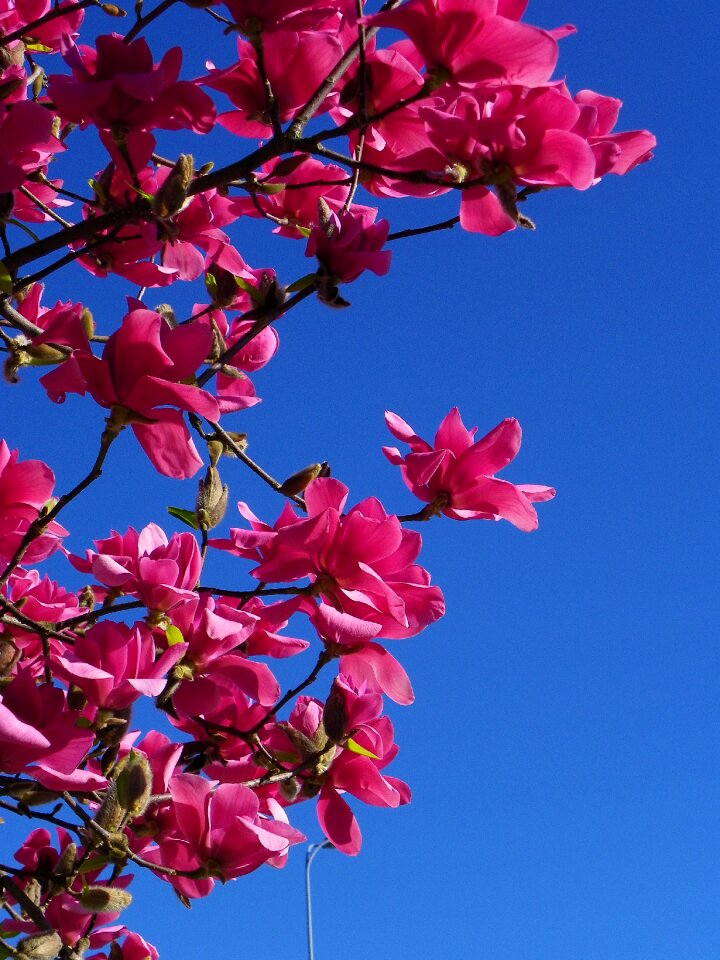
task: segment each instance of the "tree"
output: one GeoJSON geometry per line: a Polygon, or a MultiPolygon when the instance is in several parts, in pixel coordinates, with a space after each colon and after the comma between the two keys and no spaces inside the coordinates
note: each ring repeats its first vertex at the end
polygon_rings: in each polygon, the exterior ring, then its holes
{"type": "Polygon", "coordinates": [[[383,277],[391,268],[389,241],[454,228],[491,237],[535,226],[525,212],[537,193],[563,186],[586,190],[608,173],[624,174],[649,157],[655,139],[645,131],[614,133],[620,101],[553,81],[560,41],[572,28],[544,30],[523,22],[526,3],[509,0],[415,0],[364,10],[361,3],[230,0],[223,5],[163,2],[146,12],[140,4],[128,33],[95,35],[84,14],[123,16],[115,5],[93,1],[31,6],[17,1],[2,21],[4,130],[0,185],[3,196],[2,336],[11,383],[49,366],[40,381],[52,402],[77,394],[106,411],[104,425],[77,483],[57,497],[51,467],[0,445],[0,537],[3,682],[0,722],[2,809],[42,821],[0,873],[8,915],[2,925],[6,953],[23,958],[101,956],[131,960],[157,955],[150,943],[115,922],[132,899],[127,887],[138,868],[169,882],[184,903],[265,864],[281,867],[302,835],[289,821],[295,804],[316,799],[319,824],[336,847],[351,855],[360,851],[361,831],[347,798],[394,808],[410,799],[409,786],[386,771],[398,751],[382,695],[404,706],[414,700],[410,679],[385,642],[415,636],[444,614],[444,596],[418,561],[422,540],[414,525],[437,518],[507,520],[525,532],[537,527],[536,503],[553,497],[552,487],[510,483],[496,475],[516,457],[522,436],[517,420],[505,419],[479,441],[453,407],[428,443],[396,412],[385,419],[396,444],[383,451],[422,505],[398,516],[372,496],[356,504],[323,461],[278,480],[248,455],[248,437],[225,419],[258,402],[251,379],[278,351],[277,321],[314,297],[322,307],[347,308],[346,289],[367,271],[383,277]],[[58,518],[110,469],[123,467],[115,452],[131,433],[161,477],[195,481],[195,506],[169,508],[183,530],[169,535],[157,524],[107,535],[100,522],[94,546],[76,554],[58,518]],[[248,218],[262,218],[280,235],[303,243],[311,270],[288,283],[273,268],[251,268],[239,250],[248,218]],[[182,51],[151,49],[142,33],[156,21],[212,30],[221,50],[203,78],[182,79],[182,51]],[[460,194],[456,216],[393,233],[377,208],[356,201],[360,187],[385,208],[394,198],[460,194]],[[73,263],[130,301],[92,311],[73,299],[45,307],[43,284],[67,275],[73,263]],[[230,457],[253,471],[285,500],[276,519],[260,519],[246,502],[224,536],[219,531],[238,472],[230,457]],[[172,130],[215,136],[219,125],[232,136],[234,160],[218,167],[172,151],[172,130]],[[265,659],[287,659],[310,648],[310,664],[285,691],[265,659]],[[53,557],[70,561],[54,580],[36,566],[53,557]],[[212,554],[224,555],[221,580],[211,586],[207,571],[212,554]],[[183,283],[200,299],[181,311],[183,283]],[[142,703],[158,708],[148,725],[142,703]],[[233,107],[217,116],[224,96],[233,107]],[[73,222],[59,212],[72,203],[73,222]]]}

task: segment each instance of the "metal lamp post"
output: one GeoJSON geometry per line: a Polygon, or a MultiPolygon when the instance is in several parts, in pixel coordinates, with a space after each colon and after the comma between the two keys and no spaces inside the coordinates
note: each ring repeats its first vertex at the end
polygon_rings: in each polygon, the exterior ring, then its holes
{"type": "Polygon", "coordinates": [[[307,847],[306,858],[305,875],[307,918],[308,948],[308,956],[309,960],[314,960],[311,887],[310,871],[312,863],[317,854],[323,849],[335,849],[331,841],[326,840],[321,843],[311,844],[307,847]]]}

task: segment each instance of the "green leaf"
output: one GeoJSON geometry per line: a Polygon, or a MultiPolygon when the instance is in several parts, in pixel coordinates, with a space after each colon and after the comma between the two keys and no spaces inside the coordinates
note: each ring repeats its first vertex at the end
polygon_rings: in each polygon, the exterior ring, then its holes
{"type": "Polygon", "coordinates": [[[300,291],[312,285],[317,279],[317,273],[309,273],[293,282],[287,289],[292,293],[300,291]]]}
{"type": "Polygon", "coordinates": [[[179,507],[169,506],[166,511],[172,516],[194,529],[199,529],[197,518],[196,514],[194,510],[187,510],[179,507]]]}
{"type": "Polygon", "coordinates": [[[283,192],[286,188],[286,183],[259,183],[255,185],[255,189],[259,192],[269,195],[275,195],[283,192]]]}
{"type": "Polygon", "coordinates": [[[171,646],[184,642],[184,636],[181,630],[172,623],[165,631],[168,645],[171,646]]]}
{"type": "Polygon", "coordinates": [[[372,759],[379,760],[380,758],[376,755],[362,746],[353,739],[352,738],[348,738],[345,745],[350,751],[360,755],[368,757],[372,759]]]}
{"type": "Polygon", "coordinates": [[[205,284],[208,291],[213,299],[215,298],[218,289],[218,285],[216,277],[211,273],[206,273],[205,278],[205,284]]]}
{"type": "Polygon", "coordinates": [[[13,290],[13,282],[9,272],[6,267],[4,261],[0,261],[0,292],[8,294],[12,294],[13,290]]]}
{"type": "Polygon", "coordinates": [[[263,296],[257,288],[243,278],[236,276],[235,279],[238,286],[247,293],[248,293],[253,302],[259,305],[263,305],[263,296]]]}

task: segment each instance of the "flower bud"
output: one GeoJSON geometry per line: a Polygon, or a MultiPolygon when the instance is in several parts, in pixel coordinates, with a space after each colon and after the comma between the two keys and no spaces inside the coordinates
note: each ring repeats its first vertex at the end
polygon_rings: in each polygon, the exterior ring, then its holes
{"type": "Polygon", "coordinates": [[[16,946],[17,955],[28,960],[49,960],[56,957],[63,946],[63,942],[57,931],[49,930],[22,938],[16,946]]]}
{"type": "Polygon", "coordinates": [[[301,782],[295,777],[293,777],[278,784],[279,791],[285,800],[291,803],[295,801],[301,792],[302,786],[301,782]]]}
{"type": "Polygon", "coordinates": [[[88,338],[92,338],[95,332],[95,324],[92,312],[87,308],[83,308],[81,315],[81,320],[86,334],[88,338]]]}
{"type": "Polygon", "coordinates": [[[97,825],[106,831],[113,832],[117,830],[125,815],[125,810],[118,800],[116,783],[112,783],[107,789],[105,796],[94,818],[97,825]]]}
{"type": "MultiPolygon", "coordinates": [[[[90,941],[89,937],[81,937],[77,942],[72,950],[69,951],[69,956],[70,960],[82,960],[85,954],[90,947],[90,941]]],[[[117,945],[116,941],[113,941],[112,947],[117,945]]]]}
{"type": "Polygon", "coordinates": [[[61,856],[56,864],[50,879],[50,892],[55,895],[60,893],[69,888],[70,878],[74,875],[75,869],[75,864],[77,857],[77,846],[74,842],[70,842],[65,848],[61,856]]]}
{"type": "Polygon", "coordinates": [[[28,882],[23,891],[25,895],[31,902],[37,906],[40,904],[42,897],[42,888],[40,882],[33,876],[28,882]]]}
{"type": "Polygon", "coordinates": [[[57,799],[58,793],[42,787],[36,782],[19,781],[5,788],[5,792],[14,799],[28,807],[45,805],[57,799]]]}
{"type": "Polygon", "coordinates": [[[130,820],[140,816],[145,812],[151,795],[153,775],[146,756],[139,751],[132,749],[128,755],[121,761],[116,779],[117,798],[120,805],[125,809],[130,820]]]}
{"type": "Polygon", "coordinates": [[[208,469],[205,477],[200,480],[196,504],[196,513],[200,529],[208,531],[222,522],[227,510],[229,494],[228,485],[222,483],[217,467],[211,465],[208,469]]]}
{"type": "Polygon", "coordinates": [[[170,304],[164,303],[158,305],[154,308],[156,313],[160,314],[166,322],[171,329],[177,328],[178,324],[177,318],[174,310],[170,304]]]}
{"type": "Polygon", "coordinates": [[[10,675],[15,664],[20,658],[20,651],[12,640],[8,637],[4,636],[0,638],[0,677],[6,677],[10,675]]]}
{"type": "Polygon", "coordinates": [[[310,465],[295,473],[285,480],[279,488],[279,492],[289,497],[295,496],[303,492],[310,482],[320,476],[323,470],[323,464],[317,463],[310,465]]]}
{"type": "Polygon", "coordinates": [[[30,345],[23,348],[18,354],[17,358],[20,365],[37,366],[55,365],[64,362],[71,354],[71,348],[64,346],[45,343],[36,346],[30,345]]]}
{"type": "MultiPolygon", "coordinates": [[[[243,452],[247,449],[248,444],[247,435],[246,433],[230,431],[225,431],[228,438],[243,452]]],[[[223,442],[223,453],[227,456],[232,457],[236,456],[232,448],[227,445],[222,437],[219,442],[223,442]]]]}
{"type": "Polygon", "coordinates": [[[90,886],[83,890],[79,897],[80,904],[86,909],[94,913],[120,913],[132,903],[132,894],[125,890],[120,888],[101,885],[90,886]]]}
{"type": "Polygon", "coordinates": [[[234,274],[216,264],[212,264],[207,271],[205,281],[209,293],[215,306],[221,309],[231,306],[238,296],[239,288],[237,280],[234,274]]]}
{"type": "Polygon", "coordinates": [[[128,15],[126,11],[113,3],[105,2],[98,2],[98,5],[104,12],[112,17],[123,18],[128,15]]]}
{"type": "Polygon", "coordinates": [[[325,731],[329,739],[334,743],[338,743],[345,737],[348,717],[343,697],[338,692],[334,686],[333,689],[326,703],[323,715],[323,720],[325,731]]]}
{"type": "Polygon", "coordinates": [[[216,467],[224,451],[224,446],[222,441],[213,439],[213,440],[208,441],[207,445],[211,466],[216,467]]]}
{"type": "Polygon", "coordinates": [[[187,192],[193,178],[194,170],[194,160],[191,154],[181,154],[172,169],[170,173],[154,197],[152,207],[153,213],[162,218],[169,218],[180,212],[187,199],[187,192]]]}

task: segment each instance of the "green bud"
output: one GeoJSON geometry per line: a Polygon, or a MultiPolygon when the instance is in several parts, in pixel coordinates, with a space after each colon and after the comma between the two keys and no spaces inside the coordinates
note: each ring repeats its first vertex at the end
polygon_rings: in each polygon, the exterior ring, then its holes
{"type": "Polygon", "coordinates": [[[208,469],[205,477],[200,480],[196,504],[196,514],[200,528],[204,530],[212,529],[222,522],[227,510],[229,494],[229,489],[227,485],[222,483],[217,467],[211,465],[208,469]]]}
{"type": "Polygon", "coordinates": [[[95,334],[95,324],[93,314],[88,308],[84,308],[81,315],[81,319],[86,335],[90,338],[95,334]]]}
{"type": "Polygon", "coordinates": [[[177,214],[183,207],[187,199],[187,191],[192,181],[194,170],[194,161],[191,155],[181,154],[167,178],[154,197],[152,207],[153,213],[162,218],[168,218],[177,214]]]}
{"type": "Polygon", "coordinates": [[[343,740],[346,733],[347,721],[347,714],[344,702],[341,696],[331,693],[326,703],[323,713],[323,722],[326,734],[331,742],[338,743],[343,740]]]}
{"type": "Polygon", "coordinates": [[[105,796],[94,818],[97,825],[106,831],[113,832],[118,828],[125,815],[125,810],[118,800],[116,783],[112,783],[107,789],[105,796]]]}
{"type": "Polygon", "coordinates": [[[18,352],[17,358],[20,365],[37,366],[54,365],[64,362],[70,355],[72,350],[68,347],[46,343],[35,346],[28,345],[18,352]]]}
{"type": "Polygon", "coordinates": [[[155,311],[162,316],[170,328],[173,329],[178,326],[177,317],[171,305],[163,303],[155,307],[155,311]]]}
{"type": "Polygon", "coordinates": [[[112,17],[121,18],[127,17],[127,12],[115,4],[107,2],[98,2],[98,5],[104,12],[112,17]]]}
{"type": "Polygon", "coordinates": [[[19,956],[28,960],[51,960],[56,957],[63,947],[63,942],[57,931],[49,930],[22,938],[18,943],[16,948],[19,956]]]}
{"type": "Polygon", "coordinates": [[[295,496],[303,492],[310,482],[322,474],[324,464],[316,463],[310,465],[295,473],[285,480],[279,488],[279,492],[289,497],[295,496]]]}
{"type": "Polygon", "coordinates": [[[145,812],[151,795],[152,785],[152,771],[145,755],[139,751],[132,749],[119,765],[116,779],[117,797],[120,804],[126,811],[130,820],[140,816],[145,812]]]}
{"type": "Polygon", "coordinates": [[[86,909],[94,913],[120,913],[132,903],[132,895],[126,890],[114,887],[98,885],[90,886],[83,890],[78,899],[81,905],[86,909]]]}

